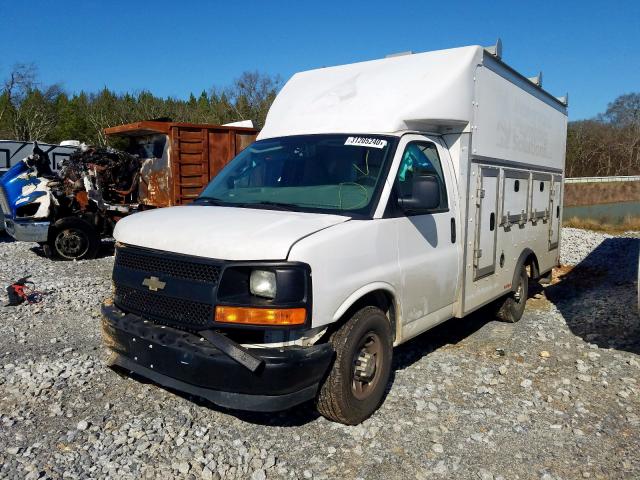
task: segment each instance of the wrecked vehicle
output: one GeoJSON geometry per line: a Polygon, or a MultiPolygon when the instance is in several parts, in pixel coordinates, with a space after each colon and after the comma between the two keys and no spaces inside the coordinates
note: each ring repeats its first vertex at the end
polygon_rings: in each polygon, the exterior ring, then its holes
{"type": "MultiPolygon", "coordinates": [[[[0,177],[6,173],[9,169],[33,153],[34,146],[34,142],[10,140],[0,140],[0,177]]],[[[46,154],[50,160],[50,167],[53,172],[57,172],[63,161],[79,148],[81,142],[74,140],[66,140],[58,144],[37,143],[37,147],[46,154]]],[[[4,231],[4,221],[0,216],[0,232],[4,231]]],[[[3,213],[0,208],[0,215],[3,213]]]]}
{"type": "Polygon", "coordinates": [[[503,321],[516,322],[524,315],[529,283],[548,276],[558,263],[568,105],[501,61],[499,44],[487,49],[475,46],[408,55],[303,72],[293,76],[276,97],[257,141],[231,161],[190,205],[139,213],[117,223],[113,297],[102,305],[104,343],[113,351],[108,362],[171,388],[184,391],[229,408],[264,411],[281,410],[312,399],[323,416],[347,424],[361,423],[381,405],[391,376],[393,348],[451,318],[461,318],[490,303],[503,321]]]}
{"type": "Polygon", "coordinates": [[[141,161],[139,157],[108,148],[83,147],[65,160],[59,172],[55,173],[49,168],[50,162],[47,153],[36,145],[31,155],[10,169],[0,180],[4,219],[7,233],[17,240],[39,242],[47,255],[67,259],[82,259],[95,257],[99,249],[102,235],[110,235],[116,221],[123,216],[138,209],[137,194],[137,184],[141,161]]]}
{"type": "Polygon", "coordinates": [[[3,224],[9,234],[25,241],[38,241],[48,229],[50,222],[38,220],[48,218],[52,199],[49,187],[50,180],[55,182],[58,178],[51,168],[50,161],[45,151],[34,142],[31,155],[16,163],[7,170],[0,178],[0,208],[3,214],[3,224]],[[26,221],[22,222],[23,217],[26,221]]]}
{"type": "Polygon", "coordinates": [[[39,148],[31,155],[12,167],[0,180],[0,200],[7,232],[16,240],[40,243],[48,256],[68,260],[93,258],[97,255],[102,238],[110,236],[117,221],[129,214],[148,209],[185,204],[195,199],[210,179],[232,158],[255,139],[257,131],[253,128],[233,125],[221,126],[149,121],[108,128],[104,132],[110,137],[118,137],[127,144],[125,150],[83,146],[64,160],[58,172],[52,171],[47,153],[39,148]]]}

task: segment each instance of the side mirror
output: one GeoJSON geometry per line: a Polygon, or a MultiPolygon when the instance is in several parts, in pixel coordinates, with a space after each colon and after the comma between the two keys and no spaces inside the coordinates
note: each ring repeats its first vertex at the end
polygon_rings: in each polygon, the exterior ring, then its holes
{"type": "Polygon", "coordinates": [[[438,178],[432,174],[424,174],[414,176],[412,184],[412,193],[410,198],[399,198],[399,204],[405,211],[409,210],[413,211],[420,210],[432,210],[437,208],[440,203],[440,188],[438,178]]]}

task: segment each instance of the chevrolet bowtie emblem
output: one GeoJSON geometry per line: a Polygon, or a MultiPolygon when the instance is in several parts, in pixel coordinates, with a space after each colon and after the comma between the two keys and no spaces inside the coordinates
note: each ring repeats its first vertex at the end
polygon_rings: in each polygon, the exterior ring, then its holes
{"type": "Polygon", "coordinates": [[[152,291],[156,291],[164,289],[166,285],[166,282],[161,281],[160,279],[154,276],[150,276],[152,277],[146,278],[143,280],[142,285],[148,287],[148,289],[152,291]]]}

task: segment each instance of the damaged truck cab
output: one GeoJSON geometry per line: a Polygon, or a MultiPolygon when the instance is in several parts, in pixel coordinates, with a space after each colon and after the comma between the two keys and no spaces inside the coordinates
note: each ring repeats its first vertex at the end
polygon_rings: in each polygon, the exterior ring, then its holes
{"type": "Polygon", "coordinates": [[[105,342],[111,351],[109,363],[140,374],[160,384],[197,395],[224,407],[261,411],[280,410],[311,399],[324,417],[347,424],[357,424],[372,414],[382,402],[390,376],[394,347],[448,319],[460,318],[490,303],[502,320],[516,322],[523,316],[529,283],[549,274],[559,258],[567,105],[500,61],[499,45],[488,50],[477,46],[402,56],[294,74],[275,99],[257,141],[241,152],[215,177],[191,205],[139,213],[117,223],[113,297],[104,303],[102,325],[105,342]]]}
{"type": "Polygon", "coordinates": [[[3,215],[3,223],[7,233],[19,240],[35,242],[46,241],[49,224],[49,217],[54,200],[49,187],[49,181],[55,177],[50,167],[48,155],[35,143],[32,154],[10,167],[0,178],[0,211],[3,215]]]}
{"type": "Polygon", "coordinates": [[[136,205],[128,205],[123,202],[112,202],[111,195],[119,186],[113,175],[114,165],[120,177],[126,177],[128,192],[121,192],[123,198],[135,188],[135,179],[140,162],[137,157],[109,149],[94,149],[84,145],[63,160],[60,169],[54,173],[49,167],[49,155],[36,145],[32,154],[16,164],[0,179],[0,194],[6,230],[16,241],[39,242],[47,255],[69,260],[92,258],[98,253],[101,236],[110,234],[117,219],[136,209],[136,205]],[[84,162],[90,157],[95,163],[84,162]]]}
{"type": "Polygon", "coordinates": [[[61,162],[62,166],[57,172],[50,171],[47,153],[36,147],[33,154],[13,166],[0,180],[0,198],[7,232],[18,241],[39,242],[47,255],[66,260],[94,258],[98,253],[102,238],[111,236],[115,225],[121,218],[135,212],[162,207],[186,204],[195,199],[210,179],[232,158],[255,139],[257,131],[245,123],[225,125],[193,124],[164,121],[144,121],[105,129],[104,134],[113,141],[124,146],[123,151],[107,147],[91,147],[84,145],[61,162]]]}

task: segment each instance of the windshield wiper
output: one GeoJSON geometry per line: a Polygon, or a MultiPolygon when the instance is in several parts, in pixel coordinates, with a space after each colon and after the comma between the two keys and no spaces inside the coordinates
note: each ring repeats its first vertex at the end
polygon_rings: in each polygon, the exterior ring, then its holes
{"type": "Polygon", "coordinates": [[[201,196],[194,200],[193,203],[205,203],[210,205],[219,206],[225,206],[229,204],[221,200],[217,198],[213,197],[201,196]]]}
{"type": "Polygon", "coordinates": [[[230,202],[226,202],[214,197],[201,196],[195,199],[193,203],[200,203],[209,205],[248,208],[261,208],[278,210],[289,211],[298,211],[299,207],[293,204],[284,203],[268,201],[263,201],[242,203],[230,202]]]}
{"type": "Polygon", "coordinates": [[[259,208],[263,207],[269,209],[281,210],[286,211],[299,211],[299,206],[294,204],[284,203],[269,201],[261,201],[257,202],[253,202],[247,203],[237,204],[237,206],[248,208],[259,208]]]}

